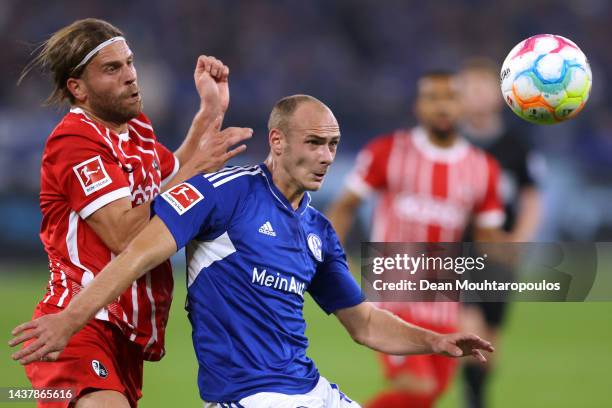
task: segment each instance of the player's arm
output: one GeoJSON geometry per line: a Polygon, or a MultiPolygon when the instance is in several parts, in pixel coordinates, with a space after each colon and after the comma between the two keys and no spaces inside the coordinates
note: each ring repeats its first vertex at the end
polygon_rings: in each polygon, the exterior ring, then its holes
{"type": "Polygon", "coordinates": [[[509,234],[499,228],[494,228],[474,226],[473,233],[474,231],[474,240],[478,242],[492,243],[505,242],[509,241],[509,234]]]}
{"type": "Polygon", "coordinates": [[[392,145],[393,138],[389,135],[376,138],[361,150],[355,161],[355,166],[347,178],[344,191],[330,206],[325,214],[331,222],[341,243],[344,244],[354,220],[357,211],[363,200],[368,198],[377,190],[384,190],[387,185],[387,162],[392,145]]]}
{"type": "Polygon", "coordinates": [[[534,237],[537,228],[539,224],[541,207],[540,202],[540,194],[538,190],[535,186],[528,186],[530,187],[525,187],[520,190],[517,216],[515,226],[511,233],[511,237],[514,242],[528,242],[534,237]]]}
{"type": "Polygon", "coordinates": [[[492,156],[486,155],[488,173],[487,182],[485,193],[481,200],[476,204],[473,216],[473,220],[474,240],[481,242],[507,242],[509,238],[508,234],[502,229],[505,219],[505,213],[498,192],[500,169],[498,162],[492,156]]]}
{"type": "MultiPolygon", "coordinates": [[[[252,136],[252,129],[232,127],[220,130],[223,116],[229,104],[229,91],[228,84],[229,68],[214,57],[199,56],[194,74],[195,83],[201,100],[200,109],[194,118],[184,142],[175,153],[180,165],[178,172],[164,184],[164,191],[197,174],[213,171],[222,167],[227,161],[246,150],[246,146],[241,143],[252,136]]],[[[120,254],[128,244],[147,223],[150,217],[150,201],[133,208],[129,198],[122,198],[106,205],[86,218],[87,223],[96,233],[113,253],[120,254]]]]}
{"type": "MultiPolygon", "coordinates": [[[[150,219],[150,201],[132,208],[131,199],[126,197],[114,201],[97,210],[85,219],[88,224],[114,254],[119,254],[126,248],[128,244],[144,227],[150,219]]],[[[220,131],[221,119],[219,116],[213,123],[212,127],[207,130],[203,139],[195,148],[193,155],[164,186],[164,191],[197,174],[205,172],[211,166],[220,167],[228,160],[246,149],[244,145],[238,147],[232,150],[227,150],[232,146],[252,136],[252,129],[232,127],[220,131]]]]}
{"type": "Polygon", "coordinates": [[[363,302],[355,306],[337,310],[335,314],[341,323],[356,342],[383,353],[396,355],[429,354],[433,353],[455,357],[472,356],[483,362],[487,360],[479,350],[494,351],[491,344],[475,335],[458,333],[443,335],[409,324],[388,311],[380,309],[368,302],[363,302]]]}
{"type": "Polygon", "coordinates": [[[245,145],[241,145],[228,152],[228,148],[250,137],[252,133],[235,140],[229,140],[227,134],[216,132],[211,132],[210,129],[215,127],[219,130],[224,115],[229,105],[229,68],[216,58],[209,56],[199,56],[194,73],[194,80],[200,99],[200,108],[194,118],[184,141],[175,153],[182,167],[194,159],[200,161],[197,171],[206,173],[218,170],[231,158],[247,149],[245,145]],[[203,156],[199,150],[202,144],[207,146],[203,156]]]}
{"type": "Polygon", "coordinates": [[[138,232],[142,230],[149,220],[150,214],[150,202],[132,208],[131,199],[126,197],[112,202],[96,211],[85,220],[88,224],[107,247],[115,254],[119,254],[124,251],[130,241],[135,237],[138,232]]]}
{"type": "Polygon", "coordinates": [[[87,323],[99,310],[113,301],[137,279],[173,254],[202,232],[213,233],[220,232],[226,225],[237,204],[243,197],[239,188],[226,189],[221,200],[223,207],[218,207],[218,190],[203,177],[197,176],[180,185],[180,190],[194,197],[187,208],[185,203],[175,198],[171,191],[163,193],[153,201],[152,210],[156,215],[134,239],[121,254],[114,259],[83,289],[72,299],[64,310],[56,314],[47,315],[21,325],[13,330],[13,339],[8,343],[13,346],[34,338],[31,344],[13,355],[13,359],[18,359],[23,365],[44,357],[49,360],[55,360],[67,343],[69,338],[87,323]]]}
{"type": "Polygon", "coordinates": [[[348,234],[355,218],[355,215],[362,201],[361,197],[355,193],[349,190],[345,190],[330,206],[327,211],[326,215],[332,224],[341,243],[344,245],[348,234]]]}
{"type": "Polygon", "coordinates": [[[147,271],[153,268],[177,251],[177,244],[170,231],[159,217],[154,217],[121,254],[106,266],[89,285],[84,288],[69,304],[67,308],[56,314],[49,314],[15,328],[12,333],[15,337],[9,342],[9,346],[14,346],[33,338],[37,338],[32,343],[12,355],[13,359],[18,360],[22,365],[37,361],[51,353],[63,350],[71,336],[80,330],[99,310],[113,301],[135,281],[147,271]]]}

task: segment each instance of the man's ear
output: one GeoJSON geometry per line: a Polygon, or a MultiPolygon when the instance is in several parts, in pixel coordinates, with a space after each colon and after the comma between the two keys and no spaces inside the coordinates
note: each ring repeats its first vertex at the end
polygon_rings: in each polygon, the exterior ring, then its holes
{"type": "Polygon", "coordinates": [[[66,83],[67,88],[77,102],[85,102],[87,98],[87,88],[83,80],[78,78],[69,78],[66,83]]]}
{"type": "Polygon", "coordinates": [[[285,137],[284,133],[278,129],[271,129],[269,133],[269,139],[270,149],[273,154],[277,156],[281,154],[283,149],[283,140],[285,137]]]}

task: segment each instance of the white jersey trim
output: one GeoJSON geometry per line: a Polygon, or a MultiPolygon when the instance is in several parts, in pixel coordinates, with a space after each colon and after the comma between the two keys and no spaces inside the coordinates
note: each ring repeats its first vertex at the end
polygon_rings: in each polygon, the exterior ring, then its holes
{"type": "Polygon", "coordinates": [[[487,228],[497,228],[502,226],[505,220],[505,213],[501,210],[490,210],[478,214],[475,218],[475,223],[478,227],[487,228]]]}
{"type": "Polygon", "coordinates": [[[187,286],[190,287],[204,268],[208,267],[215,262],[223,259],[237,251],[227,232],[226,232],[213,240],[209,241],[200,241],[194,240],[189,243],[186,249],[187,253],[187,261],[188,279],[187,286]]]}
{"type": "Polygon", "coordinates": [[[361,177],[357,173],[353,172],[347,178],[345,184],[345,188],[349,191],[355,194],[361,198],[365,199],[369,197],[374,193],[374,189],[361,177]]]}
{"type": "Polygon", "coordinates": [[[242,171],[251,171],[257,169],[257,166],[249,166],[245,167],[239,166],[234,167],[230,167],[222,169],[217,172],[204,174],[204,176],[208,181],[212,182],[214,181],[242,171]]]}
{"type": "Polygon", "coordinates": [[[153,127],[150,125],[139,120],[134,118],[135,119],[131,119],[130,122],[134,122],[135,123],[141,127],[148,129],[152,131],[153,131],[153,127]]]}
{"type": "Polygon", "coordinates": [[[262,173],[261,169],[257,168],[251,171],[243,171],[233,174],[232,175],[225,178],[220,179],[214,183],[212,184],[214,188],[216,188],[222,185],[239,177],[246,175],[255,175],[260,174],[262,173]]]}
{"type": "Polygon", "coordinates": [[[424,129],[420,127],[415,127],[411,132],[414,145],[419,151],[432,161],[447,163],[454,163],[464,158],[469,151],[470,145],[462,138],[457,139],[453,145],[447,148],[443,148],[435,145],[430,141],[424,129]]]}
{"type": "Polygon", "coordinates": [[[96,199],[78,212],[79,216],[83,219],[87,218],[99,209],[112,202],[125,197],[131,197],[131,193],[129,187],[123,187],[108,193],[96,199]]]}
{"type": "Polygon", "coordinates": [[[178,172],[180,167],[180,163],[178,158],[174,155],[173,154],[174,160],[174,167],[172,171],[168,176],[161,180],[160,187],[163,188],[178,172]]]}
{"type": "Polygon", "coordinates": [[[69,292],[69,290],[67,284],[66,276],[64,272],[65,271],[60,270],[62,287],[63,286],[65,288],[63,293],[60,298],[57,304],[58,307],[62,307],[65,300],[69,292]]]}
{"type": "Polygon", "coordinates": [[[150,272],[147,272],[145,276],[146,284],[146,294],[151,306],[151,319],[152,333],[147,344],[144,348],[145,353],[158,339],[158,335],[156,317],[156,308],[154,299],[151,287],[152,286],[151,281],[152,277],[150,272]]]}
{"type": "Polygon", "coordinates": [[[208,179],[209,177],[222,173],[231,172],[231,170],[242,169],[246,169],[246,167],[240,166],[228,166],[212,172],[206,173],[204,173],[203,176],[208,179]]]}
{"type": "MultiPolygon", "coordinates": [[[[67,249],[71,263],[84,271],[81,283],[84,288],[92,279],[93,281],[94,274],[83,265],[82,265],[80,261],[78,249],[78,229],[79,217],[77,213],[72,210],[69,216],[68,232],[66,238],[67,249]]],[[[109,320],[107,308],[103,308],[98,311],[95,316],[96,319],[108,321],[109,320]]]]}

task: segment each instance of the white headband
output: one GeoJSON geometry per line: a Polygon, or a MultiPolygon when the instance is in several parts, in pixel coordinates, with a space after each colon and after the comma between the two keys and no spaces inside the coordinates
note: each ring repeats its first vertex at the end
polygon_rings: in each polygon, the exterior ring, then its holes
{"type": "Polygon", "coordinates": [[[111,44],[117,41],[125,41],[125,38],[121,36],[117,36],[109,39],[103,42],[89,52],[81,61],[72,71],[73,72],[77,70],[82,66],[88,63],[91,58],[98,52],[102,49],[111,44]]]}

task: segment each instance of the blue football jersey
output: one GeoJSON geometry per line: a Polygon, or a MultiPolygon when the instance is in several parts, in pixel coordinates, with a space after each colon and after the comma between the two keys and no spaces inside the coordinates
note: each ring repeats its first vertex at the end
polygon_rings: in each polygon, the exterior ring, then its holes
{"type": "Polygon", "coordinates": [[[320,375],[313,362],[306,354],[308,340],[305,335],[306,324],[303,317],[304,295],[307,291],[326,313],[357,305],[364,300],[361,290],[350,273],[344,252],[330,223],[322,214],[309,205],[310,197],[306,192],[297,210],[293,210],[289,202],[274,184],[267,166],[261,164],[253,167],[230,167],[214,173],[196,176],[162,194],[154,200],[153,209],[172,233],[178,248],[186,247],[188,275],[187,311],[193,328],[192,338],[199,365],[198,383],[202,400],[222,402],[235,401],[258,392],[277,392],[287,394],[304,394],[315,387],[320,375]]]}

